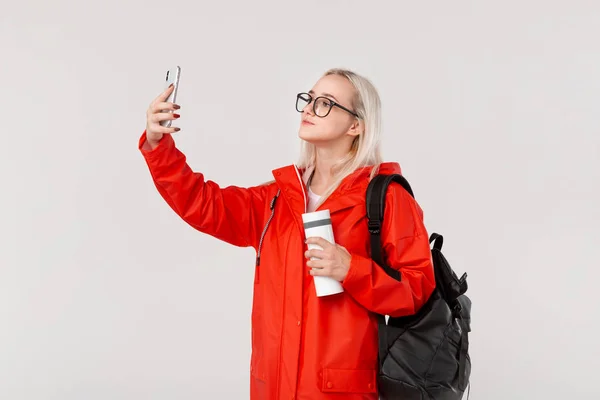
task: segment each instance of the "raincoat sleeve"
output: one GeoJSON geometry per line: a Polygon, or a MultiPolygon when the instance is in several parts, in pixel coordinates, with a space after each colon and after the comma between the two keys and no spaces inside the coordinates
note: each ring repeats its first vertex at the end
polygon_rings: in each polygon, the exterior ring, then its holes
{"type": "Polygon", "coordinates": [[[138,146],[149,168],[153,181],[159,192],[173,210],[185,221],[197,230],[239,247],[257,247],[260,227],[264,215],[266,186],[259,186],[252,188],[241,188],[233,186],[222,188],[214,182],[205,179],[204,174],[193,172],[187,163],[185,155],[177,149],[171,135],[165,135],[157,147],[152,150],[145,150],[146,134],[145,130],[140,139],[138,146]]]}
{"type": "Polygon", "coordinates": [[[424,226],[422,210],[414,200],[400,185],[392,183],[388,189],[383,226],[381,231],[384,258],[388,266],[399,271],[401,276],[400,282],[391,277],[370,258],[355,254],[352,257],[349,271],[342,284],[345,290],[361,305],[372,312],[393,317],[412,315],[428,300],[435,287],[435,279],[428,234],[424,226]]]}

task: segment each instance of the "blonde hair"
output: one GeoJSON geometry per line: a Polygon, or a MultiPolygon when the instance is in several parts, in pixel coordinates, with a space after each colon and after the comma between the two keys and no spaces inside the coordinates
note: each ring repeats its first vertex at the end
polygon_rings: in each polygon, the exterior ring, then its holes
{"type": "MultiPolygon", "coordinates": [[[[358,74],[346,69],[335,68],[327,71],[323,76],[336,75],[344,77],[352,84],[355,90],[351,106],[362,121],[364,126],[364,132],[356,137],[348,154],[337,162],[332,169],[333,175],[332,183],[321,196],[320,204],[335,190],[346,177],[358,169],[369,166],[374,166],[370,175],[370,179],[377,174],[379,166],[382,162],[380,147],[381,135],[381,104],[379,94],[370,80],[358,74]]],[[[304,182],[308,179],[307,174],[311,174],[316,162],[316,146],[302,140],[300,156],[297,167],[305,170],[304,182]]]]}

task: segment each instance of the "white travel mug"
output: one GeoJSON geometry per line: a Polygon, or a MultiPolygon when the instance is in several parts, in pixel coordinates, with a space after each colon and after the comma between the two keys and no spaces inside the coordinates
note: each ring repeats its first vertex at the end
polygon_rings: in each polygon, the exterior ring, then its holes
{"type": "MultiPolygon", "coordinates": [[[[314,212],[301,214],[303,221],[306,238],[313,237],[320,237],[334,244],[335,244],[329,210],[322,210],[314,212]]],[[[317,296],[319,297],[331,295],[343,292],[343,288],[340,282],[330,277],[317,276],[313,276],[317,296]]],[[[321,247],[315,244],[309,244],[308,249],[316,249],[323,250],[321,247]]]]}

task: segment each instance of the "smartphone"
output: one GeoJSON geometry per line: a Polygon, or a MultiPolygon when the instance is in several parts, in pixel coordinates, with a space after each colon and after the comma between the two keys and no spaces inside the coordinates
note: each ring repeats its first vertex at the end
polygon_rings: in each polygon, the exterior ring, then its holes
{"type": "MultiPolygon", "coordinates": [[[[174,88],[173,90],[166,100],[166,102],[170,102],[175,103],[176,101],[177,94],[181,72],[181,68],[178,66],[174,67],[176,68],[170,69],[166,72],[165,83],[164,89],[169,88],[169,85],[173,84],[174,88]]],[[[166,120],[159,123],[164,127],[170,127],[173,120],[166,120]]]]}

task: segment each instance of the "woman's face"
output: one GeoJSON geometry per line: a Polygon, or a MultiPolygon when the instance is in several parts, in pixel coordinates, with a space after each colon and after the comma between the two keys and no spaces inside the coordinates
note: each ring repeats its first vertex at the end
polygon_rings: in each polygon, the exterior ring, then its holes
{"type": "Polygon", "coordinates": [[[329,75],[321,78],[309,92],[312,99],[311,103],[305,106],[301,114],[301,123],[299,131],[299,137],[308,142],[318,145],[343,140],[346,138],[352,139],[359,134],[360,123],[355,116],[343,109],[335,106],[328,107],[330,103],[322,99],[317,100],[317,110],[320,115],[324,115],[330,107],[331,109],[326,117],[320,117],[314,114],[313,106],[317,97],[325,97],[354,112],[352,101],[355,91],[354,87],[345,77],[337,75],[329,75]]]}

